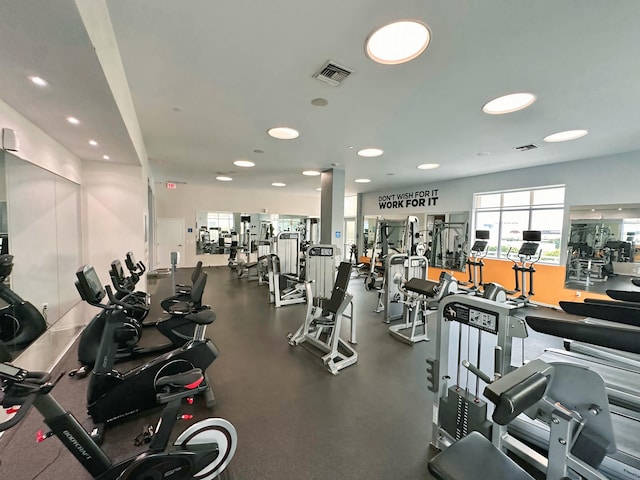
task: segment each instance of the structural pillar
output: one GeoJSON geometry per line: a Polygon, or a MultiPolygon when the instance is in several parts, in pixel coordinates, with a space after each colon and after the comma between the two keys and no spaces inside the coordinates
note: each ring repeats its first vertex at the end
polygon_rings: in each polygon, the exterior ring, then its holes
{"type": "Polygon", "coordinates": [[[345,185],[345,174],[344,170],[332,169],[321,172],[321,220],[320,218],[321,229],[320,240],[321,244],[332,244],[338,246],[341,253],[340,257],[344,258],[344,207],[345,185]]]}

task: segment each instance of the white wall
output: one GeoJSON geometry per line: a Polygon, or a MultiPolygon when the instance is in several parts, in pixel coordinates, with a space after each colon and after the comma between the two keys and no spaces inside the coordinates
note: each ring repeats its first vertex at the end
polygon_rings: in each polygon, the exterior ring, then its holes
{"type": "MultiPolygon", "coordinates": [[[[640,168],[640,151],[621,154],[503,172],[487,175],[465,178],[444,182],[425,184],[389,191],[372,192],[362,195],[362,211],[364,216],[410,214],[422,213],[435,214],[458,212],[469,212],[471,221],[474,193],[565,184],[565,211],[562,238],[566,238],[570,223],[569,209],[573,205],[636,204],[640,202],[640,195],[638,191],[638,176],[640,168]],[[419,200],[417,193],[427,191],[434,200],[431,205],[406,207],[406,199],[402,208],[380,208],[379,201],[394,201],[387,197],[397,198],[398,194],[409,193],[419,200]]],[[[560,260],[563,265],[566,254],[564,244],[560,260]]]]}
{"type": "MultiPolygon", "coordinates": [[[[254,213],[285,214],[311,216],[320,216],[320,194],[298,195],[273,190],[257,191],[232,189],[213,185],[178,185],[176,189],[168,189],[163,186],[158,185],[156,189],[156,216],[163,218],[184,218],[186,229],[192,228],[193,232],[186,232],[185,258],[180,262],[184,267],[194,266],[198,260],[202,260],[205,265],[214,265],[221,264],[217,255],[208,255],[196,256],[196,214],[197,210],[206,211],[221,211],[243,213],[254,213]]],[[[226,256],[223,263],[226,264],[226,256]]]]}
{"type": "Polygon", "coordinates": [[[363,215],[407,214],[412,213],[441,213],[465,211],[471,211],[474,193],[562,184],[566,185],[565,205],[593,205],[615,203],[638,203],[640,199],[638,191],[638,177],[640,166],[640,151],[623,154],[510,171],[474,177],[469,177],[445,182],[420,184],[407,188],[363,194],[363,215]],[[419,207],[380,209],[378,202],[380,196],[425,190],[432,191],[437,189],[437,200],[435,205],[419,207]]]}
{"type": "Polygon", "coordinates": [[[0,99],[0,128],[10,127],[17,133],[19,141],[19,152],[11,152],[19,158],[39,166],[62,177],[77,183],[81,182],[81,161],[71,153],[16,111],[0,99]]]}
{"type": "MultiPolygon", "coordinates": [[[[112,261],[119,258],[123,262],[127,252],[132,251],[138,260],[146,261],[144,254],[146,247],[144,239],[144,226],[147,210],[147,190],[146,181],[143,177],[142,167],[85,161],[82,172],[82,223],[86,262],[94,266],[103,284],[110,283],[108,272],[112,261]]],[[[138,289],[143,289],[147,286],[141,282],[138,289]]]]}

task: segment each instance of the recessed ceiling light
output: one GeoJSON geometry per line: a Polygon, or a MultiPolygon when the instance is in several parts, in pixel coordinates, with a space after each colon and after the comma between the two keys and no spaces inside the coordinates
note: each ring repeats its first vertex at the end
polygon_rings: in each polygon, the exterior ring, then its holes
{"type": "Polygon", "coordinates": [[[366,53],[373,60],[379,63],[389,65],[394,65],[407,62],[419,56],[428,47],[430,40],[430,32],[426,25],[416,21],[403,20],[386,25],[372,33],[368,38],[366,42],[366,53]]]}
{"type": "Polygon", "coordinates": [[[305,170],[307,171],[303,171],[302,174],[308,176],[316,176],[321,175],[321,172],[314,170],[305,170]]]}
{"type": "Polygon", "coordinates": [[[286,140],[294,139],[299,136],[299,132],[293,128],[285,127],[275,127],[268,130],[267,133],[274,138],[286,140]]]}
{"type": "Polygon", "coordinates": [[[322,189],[320,188],[315,188],[317,189],[315,190],[320,192],[322,189]]]}
{"type": "Polygon", "coordinates": [[[97,146],[98,144],[98,142],[92,139],[91,139],[87,142],[92,146],[97,146]]]}
{"type": "Polygon", "coordinates": [[[441,165],[440,164],[434,163],[428,163],[424,164],[421,164],[417,166],[418,169],[423,170],[428,170],[437,168],[441,165]]]}
{"type": "Polygon", "coordinates": [[[522,92],[524,93],[518,93],[510,94],[496,98],[488,102],[482,107],[482,111],[488,114],[496,115],[510,113],[526,108],[536,101],[536,96],[530,93],[522,92]]]}
{"type": "Polygon", "coordinates": [[[383,150],[378,148],[366,148],[358,151],[357,154],[358,155],[362,157],[377,157],[382,155],[383,154],[383,150]]]}
{"type": "Polygon", "coordinates": [[[80,122],[77,118],[70,116],[65,119],[70,123],[76,125],[80,123],[80,122]]]}
{"type": "Polygon", "coordinates": [[[284,183],[278,182],[274,182],[273,184],[272,182],[272,186],[277,187],[284,187],[287,185],[284,183]]]}
{"type": "Polygon", "coordinates": [[[560,142],[578,139],[588,134],[588,130],[583,130],[573,130],[560,132],[549,135],[544,137],[543,141],[548,142],[560,142]]]}
{"type": "Polygon", "coordinates": [[[31,76],[29,77],[28,77],[30,81],[36,85],[43,87],[48,86],[48,82],[44,79],[38,76],[31,76]]]}
{"type": "Polygon", "coordinates": [[[355,183],[369,183],[372,181],[369,179],[365,178],[355,179],[355,183]]]}
{"type": "Polygon", "coordinates": [[[237,160],[232,163],[235,165],[241,167],[249,168],[250,167],[254,167],[255,165],[255,163],[251,161],[247,160],[237,160]]]}
{"type": "Polygon", "coordinates": [[[232,181],[232,178],[227,176],[218,176],[217,175],[216,180],[225,182],[229,182],[232,181]]]}
{"type": "Polygon", "coordinates": [[[109,155],[104,154],[102,158],[105,160],[109,160],[110,159],[109,155]]]}

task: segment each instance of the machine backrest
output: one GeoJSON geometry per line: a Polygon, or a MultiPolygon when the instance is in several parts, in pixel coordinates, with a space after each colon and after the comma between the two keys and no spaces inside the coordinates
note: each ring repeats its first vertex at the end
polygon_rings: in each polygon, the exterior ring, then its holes
{"type": "Polygon", "coordinates": [[[190,299],[196,308],[202,305],[202,298],[206,284],[207,280],[207,274],[203,271],[200,276],[196,280],[193,284],[190,294],[190,299]]]}
{"type": "Polygon", "coordinates": [[[74,283],[80,294],[81,298],[91,304],[99,304],[106,294],[106,293],[95,270],[92,266],[87,264],[79,268],[76,272],[77,281],[74,283]]]}
{"type": "Polygon", "coordinates": [[[192,286],[200,276],[202,272],[202,265],[203,265],[202,261],[198,261],[191,275],[191,278],[192,286]]]}
{"type": "Polygon", "coordinates": [[[338,310],[344,299],[346,294],[351,274],[352,263],[348,262],[341,262],[338,268],[338,271],[330,299],[324,308],[328,311],[335,314],[338,310]]]}

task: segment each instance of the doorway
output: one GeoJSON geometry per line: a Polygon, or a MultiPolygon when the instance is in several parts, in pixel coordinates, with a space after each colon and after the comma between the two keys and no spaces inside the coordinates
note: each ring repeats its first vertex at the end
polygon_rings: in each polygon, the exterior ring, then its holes
{"type": "Polygon", "coordinates": [[[179,253],[180,263],[184,261],[185,226],[185,222],[183,218],[158,218],[157,223],[158,255],[157,262],[158,268],[171,268],[171,261],[170,254],[175,251],[179,253]]]}

